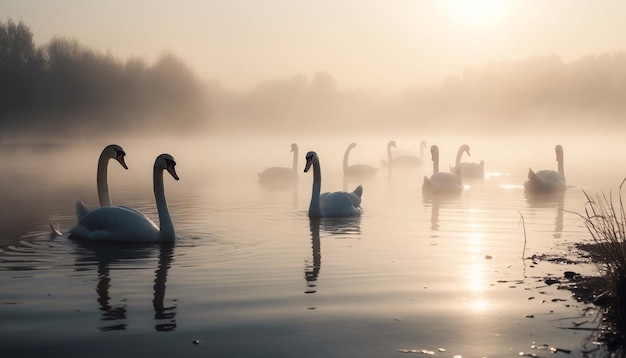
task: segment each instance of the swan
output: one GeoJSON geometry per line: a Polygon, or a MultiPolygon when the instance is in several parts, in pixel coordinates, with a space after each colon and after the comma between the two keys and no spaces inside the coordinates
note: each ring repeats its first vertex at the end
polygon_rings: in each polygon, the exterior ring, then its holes
{"type": "Polygon", "coordinates": [[[402,154],[404,155],[392,156],[391,147],[396,148],[396,142],[392,140],[388,142],[387,147],[387,151],[388,161],[381,161],[383,165],[402,166],[410,167],[411,166],[421,166],[423,161],[424,150],[427,146],[426,141],[422,140],[420,143],[420,155],[419,157],[412,155],[402,154]]]}
{"type": "Polygon", "coordinates": [[[395,141],[392,140],[388,142],[387,147],[387,161],[383,160],[381,160],[381,164],[384,166],[387,166],[391,167],[392,159],[392,152],[391,147],[396,148],[396,144],[395,141]]]}
{"type": "Polygon", "coordinates": [[[467,153],[470,157],[470,148],[467,144],[463,144],[458,148],[455,164],[455,166],[451,168],[451,172],[459,175],[465,178],[471,178],[475,179],[484,178],[484,160],[482,160],[478,163],[472,162],[461,162],[461,158],[463,153],[467,153]]]}
{"type": "Polygon", "coordinates": [[[283,181],[283,182],[296,181],[298,178],[297,170],[298,156],[298,147],[296,143],[291,143],[291,152],[293,152],[293,161],[292,168],[284,167],[271,167],[266,169],[262,172],[258,174],[259,178],[262,182],[266,182],[283,181]]]}
{"type": "Polygon", "coordinates": [[[85,240],[96,240],[143,243],[150,242],[171,242],[175,240],[175,230],[169,212],[165,196],[163,180],[163,170],[167,170],[175,180],[180,180],[175,169],[176,162],[170,154],[161,154],[155,160],[153,172],[154,193],[159,216],[160,228],[150,219],[145,215],[137,211],[125,207],[107,206],[92,210],[79,219],[79,223],[70,230],[70,238],[85,240]]]}
{"type": "MultiPolygon", "coordinates": [[[[108,206],[112,206],[108,185],[107,170],[108,172],[108,163],[110,159],[116,159],[124,169],[128,169],[128,168],[125,162],[125,152],[121,146],[114,144],[112,144],[105,147],[101,153],[98,161],[97,170],[97,188],[100,205],[101,207],[108,206]]],[[[79,219],[89,211],[88,207],[80,200],[77,200],[75,204],[77,218],[79,219]]]]}
{"type": "Polygon", "coordinates": [[[318,156],[315,151],[311,151],[306,154],[306,165],[304,169],[305,174],[313,165],[313,171],[314,177],[312,189],[312,194],[308,213],[309,217],[334,217],[357,216],[361,215],[362,211],[360,206],[362,193],[362,186],[360,185],[352,192],[339,191],[337,192],[327,192],[320,195],[321,189],[321,170],[318,156]]]}
{"type": "Polygon", "coordinates": [[[376,176],[379,169],[372,166],[364,164],[360,164],[348,165],[348,161],[349,155],[352,149],[356,147],[356,143],[351,143],[346,149],[344,154],[343,161],[343,171],[345,176],[364,177],[370,178],[376,176]]]}
{"type": "Polygon", "coordinates": [[[529,167],[528,179],[524,184],[525,192],[536,193],[547,192],[559,190],[564,190],[566,187],[566,183],[564,171],[563,149],[561,145],[555,145],[556,158],[558,165],[558,172],[553,170],[542,170],[535,172],[529,167]]]}
{"type": "Polygon", "coordinates": [[[435,145],[431,145],[431,153],[433,164],[433,173],[430,178],[424,177],[422,189],[425,191],[433,193],[459,193],[463,190],[463,186],[461,176],[453,173],[439,172],[439,148],[435,145]]]}

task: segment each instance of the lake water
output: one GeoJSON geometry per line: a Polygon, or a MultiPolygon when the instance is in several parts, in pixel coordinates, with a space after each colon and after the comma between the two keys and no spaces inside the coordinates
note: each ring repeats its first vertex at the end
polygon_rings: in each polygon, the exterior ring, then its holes
{"type": "Polygon", "coordinates": [[[558,142],[565,148],[565,165],[569,188],[560,198],[526,199],[522,187],[529,165],[536,169],[556,169],[553,139],[498,138],[494,140],[435,137],[415,139],[381,138],[329,138],[321,145],[313,138],[248,139],[231,137],[169,141],[114,141],[127,151],[128,172],[112,161],[109,166],[109,181],[113,203],[138,208],[158,222],[152,191],[151,168],[156,155],[167,151],[177,159],[178,182],[165,175],[166,192],[178,239],[175,245],[120,245],[84,243],[50,235],[49,218],[65,231],[75,224],[74,201],[79,197],[91,207],[97,206],[95,171],[97,158],[106,142],[45,145],[2,145],[0,244],[0,357],[55,357],[168,356],[197,357],[402,357],[408,352],[445,357],[514,357],[521,352],[547,356],[577,356],[596,347],[592,331],[570,329],[577,323],[583,328],[598,327],[600,315],[572,298],[569,291],[544,283],[546,276],[560,278],[567,269],[588,275],[597,272],[592,264],[569,265],[527,258],[539,254],[577,258],[571,244],[590,239],[581,219],[571,212],[583,212],[586,192],[614,191],[626,174],[624,162],[597,160],[599,152],[624,151],[618,139],[581,144],[580,137],[565,136],[558,142]],[[359,142],[350,160],[379,166],[388,139],[396,139],[398,147],[418,152],[420,139],[440,146],[443,170],[453,163],[457,147],[464,142],[472,146],[472,161],[485,160],[487,178],[481,182],[467,182],[461,196],[448,198],[423,198],[421,180],[433,170],[429,159],[418,169],[381,169],[375,179],[345,182],[341,172],[342,153],[351,140],[359,142]],[[323,192],[364,186],[361,218],[310,220],[307,215],[313,175],[301,173],[307,150],[317,150],[322,166],[323,192]],[[268,166],[291,166],[290,142],[300,144],[298,184],[285,187],[260,186],[256,173],[268,166]],[[547,346],[574,352],[550,354],[547,346]]]}

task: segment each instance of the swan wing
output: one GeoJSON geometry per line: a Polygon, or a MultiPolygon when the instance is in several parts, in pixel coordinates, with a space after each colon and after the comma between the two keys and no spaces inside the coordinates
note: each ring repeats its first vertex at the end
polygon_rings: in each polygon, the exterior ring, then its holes
{"type": "Polygon", "coordinates": [[[453,172],[464,177],[473,178],[480,178],[484,177],[484,160],[479,163],[469,162],[465,162],[461,163],[458,170],[453,172]]]}
{"type": "Polygon", "coordinates": [[[148,242],[157,241],[159,229],[157,225],[145,215],[131,209],[123,207],[102,207],[89,212],[80,219],[77,225],[70,230],[70,237],[78,239],[89,240],[123,241],[126,242],[148,242]]]}
{"type": "Polygon", "coordinates": [[[463,188],[462,180],[460,176],[455,174],[443,172],[439,172],[432,175],[430,178],[424,177],[423,185],[423,189],[434,192],[446,192],[448,193],[461,192],[463,188]]]}
{"type": "Polygon", "coordinates": [[[296,180],[298,177],[297,173],[291,168],[283,167],[271,167],[262,171],[261,173],[257,173],[260,180],[265,181],[287,181],[296,180]]]}
{"type": "Polygon", "coordinates": [[[528,179],[524,184],[524,186],[527,191],[540,192],[548,191],[559,190],[565,189],[566,185],[565,180],[557,171],[551,170],[542,170],[535,172],[529,168],[528,179]]]}
{"type": "Polygon", "coordinates": [[[334,192],[327,192],[320,195],[320,207],[322,216],[327,217],[356,216],[361,215],[362,211],[360,207],[361,198],[359,194],[362,193],[362,188],[359,193],[353,192],[350,193],[342,191],[334,192]]]}

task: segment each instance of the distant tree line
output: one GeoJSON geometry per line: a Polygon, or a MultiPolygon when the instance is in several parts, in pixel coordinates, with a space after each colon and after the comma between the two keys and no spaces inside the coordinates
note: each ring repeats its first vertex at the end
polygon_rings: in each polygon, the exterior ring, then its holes
{"type": "Polygon", "coordinates": [[[109,133],[128,132],[132,134],[181,133],[198,130],[210,120],[211,129],[286,132],[305,130],[340,133],[346,129],[376,130],[382,128],[391,130],[452,128],[461,129],[506,129],[513,126],[551,125],[555,126],[574,125],[612,126],[625,123],[626,111],[626,54],[622,52],[587,56],[567,64],[557,56],[533,57],[526,60],[494,63],[478,69],[467,68],[462,74],[449,77],[440,84],[417,87],[395,95],[384,95],[374,90],[340,90],[332,74],[322,71],[315,73],[310,79],[300,73],[287,80],[266,81],[246,91],[232,91],[221,86],[217,79],[202,84],[187,66],[171,53],[164,53],[153,65],[135,57],[122,61],[109,54],[98,53],[73,40],[54,38],[42,46],[35,46],[30,29],[23,22],[0,22],[0,139],[8,133],[24,131],[86,137],[109,133]]]}
{"type": "Polygon", "coordinates": [[[16,23],[10,20],[5,23],[0,22],[0,135],[24,131],[76,136],[92,136],[98,134],[132,131],[151,133],[170,131],[183,132],[196,128],[206,119],[206,91],[189,68],[172,54],[164,53],[153,65],[148,65],[144,60],[131,58],[123,62],[109,54],[98,53],[83,46],[76,41],[58,37],[39,47],[35,46],[32,33],[28,26],[22,22],[16,23]]]}
{"type": "Polygon", "coordinates": [[[494,63],[480,68],[468,68],[460,75],[450,76],[439,84],[416,87],[394,95],[384,95],[377,91],[360,90],[348,91],[339,89],[333,76],[326,72],[318,72],[310,79],[300,74],[288,80],[276,80],[263,83],[246,92],[230,92],[215,85],[211,92],[212,109],[217,122],[233,128],[244,126],[289,131],[302,129],[326,131],[334,129],[393,130],[417,130],[428,129],[465,130],[469,129],[486,130],[544,127],[606,127],[626,124],[626,52],[584,56],[570,63],[565,63],[559,56],[532,57],[525,60],[494,63]]]}

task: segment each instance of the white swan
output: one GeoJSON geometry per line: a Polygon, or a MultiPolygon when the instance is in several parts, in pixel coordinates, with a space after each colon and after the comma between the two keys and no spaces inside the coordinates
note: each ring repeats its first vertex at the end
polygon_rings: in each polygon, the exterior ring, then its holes
{"type": "Polygon", "coordinates": [[[176,161],[170,154],[161,154],[155,160],[153,172],[154,193],[159,216],[160,228],[150,219],[145,215],[137,211],[124,207],[108,206],[95,209],[80,218],[78,224],[70,230],[70,238],[86,240],[96,240],[144,243],[149,242],[170,242],[175,240],[175,230],[169,212],[165,196],[163,180],[163,170],[167,170],[175,180],[180,180],[175,170],[176,161]]]}
{"type": "Polygon", "coordinates": [[[396,144],[393,140],[388,142],[387,149],[388,161],[381,161],[383,165],[413,167],[417,166],[421,166],[423,162],[424,150],[426,147],[426,141],[422,140],[420,143],[420,155],[419,157],[412,155],[405,154],[394,156],[392,154],[391,147],[396,148],[396,144]]]}
{"type": "Polygon", "coordinates": [[[356,147],[356,143],[351,143],[346,149],[344,154],[343,161],[343,171],[345,176],[357,177],[370,178],[376,176],[379,169],[366,164],[358,164],[348,165],[348,161],[349,155],[352,149],[356,147]]]}
{"type": "MultiPolygon", "coordinates": [[[[126,154],[120,145],[112,144],[105,147],[101,153],[98,161],[97,170],[97,188],[99,201],[101,207],[108,206],[112,206],[112,204],[109,192],[107,173],[108,169],[108,163],[110,159],[116,159],[124,169],[128,169],[124,159],[126,154]]],[[[76,214],[78,219],[85,215],[89,210],[87,206],[80,200],[77,200],[75,204],[76,214]]]]}
{"type": "Polygon", "coordinates": [[[535,172],[529,167],[528,179],[524,184],[525,192],[536,193],[547,192],[559,190],[564,190],[566,187],[566,183],[564,171],[563,149],[561,145],[555,145],[556,158],[558,165],[558,172],[553,170],[542,170],[535,172]]]}
{"type": "Polygon", "coordinates": [[[451,173],[443,172],[439,172],[439,150],[437,145],[431,145],[431,153],[433,164],[433,173],[430,178],[424,177],[422,189],[427,192],[434,193],[459,193],[463,190],[463,186],[461,176],[451,173]]]}
{"type": "Polygon", "coordinates": [[[272,167],[265,169],[262,173],[257,173],[261,181],[269,183],[272,182],[289,182],[298,180],[297,168],[298,158],[298,147],[296,143],[291,143],[291,152],[293,152],[293,157],[292,168],[284,167],[272,167]]]}
{"type": "Polygon", "coordinates": [[[362,186],[360,185],[352,192],[339,191],[337,192],[327,192],[320,195],[321,189],[321,170],[318,156],[315,152],[311,151],[306,154],[306,165],[304,171],[306,174],[313,165],[313,171],[314,177],[312,189],[312,194],[308,213],[309,217],[334,217],[357,216],[361,215],[362,211],[360,206],[362,193],[362,186]]]}
{"type": "Polygon", "coordinates": [[[479,179],[484,178],[484,160],[482,160],[478,163],[472,162],[461,162],[461,158],[463,153],[467,153],[470,157],[470,148],[467,144],[463,144],[458,149],[456,158],[455,165],[450,171],[464,178],[479,179]]]}

